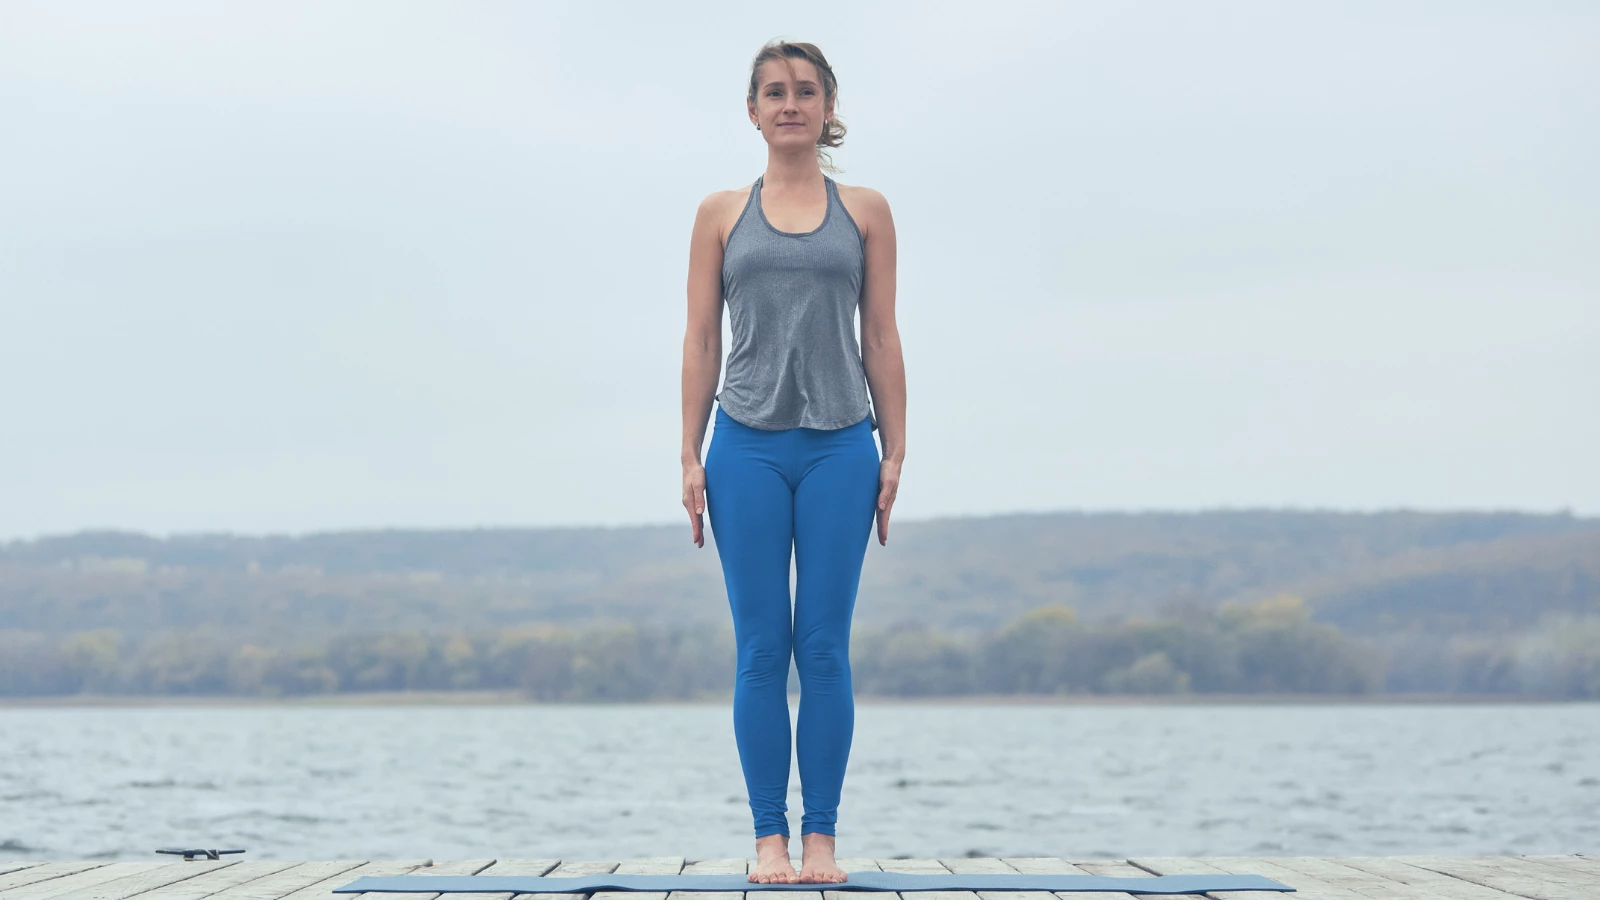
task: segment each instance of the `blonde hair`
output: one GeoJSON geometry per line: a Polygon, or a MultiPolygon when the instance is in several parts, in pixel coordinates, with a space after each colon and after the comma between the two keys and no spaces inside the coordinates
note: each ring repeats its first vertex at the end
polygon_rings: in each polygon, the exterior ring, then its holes
{"type": "Polygon", "coordinates": [[[758,51],[752,63],[747,102],[755,106],[758,87],[759,70],[765,62],[776,59],[803,59],[812,63],[822,82],[825,108],[835,108],[835,113],[827,118],[817,142],[818,163],[822,169],[836,173],[842,170],[834,164],[826,149],[842,145],[847,128],[837,117],[837,81],[825,57],[816,45],[804,42],[792,42],[776,39],[767,43],[758,51]]]}

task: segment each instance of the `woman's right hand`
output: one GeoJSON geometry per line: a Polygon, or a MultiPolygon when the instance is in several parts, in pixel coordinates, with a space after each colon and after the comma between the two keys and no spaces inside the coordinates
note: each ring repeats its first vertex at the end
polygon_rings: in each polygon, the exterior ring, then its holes
{"type": "Polygon", "coordinates": [[[689,515],[692,526],[692,540],[699,548],[704,546],[702,518],[705,508],[706,475],[703,464],[696,462],[687,462],[683,468],[683,504],[689,515]]]}

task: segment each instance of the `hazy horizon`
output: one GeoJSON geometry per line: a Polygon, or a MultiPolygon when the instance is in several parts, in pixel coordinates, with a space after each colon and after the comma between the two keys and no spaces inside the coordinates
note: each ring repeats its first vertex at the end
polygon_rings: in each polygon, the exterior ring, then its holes
{"type": "MultiPolygon", "coordinates": [[[[1306,506],[1252,507],[1219,505],[1210,507],[1121,509],[1020,509],[920,516],[903,516],[897,512],[891,519],[891,539],[897,523],[930,523],[950,520],[1028,515],[1135,516],[1201,516],[1220,513],[1261,513],[1379,515],[1396,513],[1486,515],[1501,514],[1539,516],[1570,516],[1579,521],[1597,521],[1600,516],[1582,513],[1568,508],[1545,509],[1503,508],[1429,508],[1400,506],[1357,509],[1306,506]]],[[[513,523],[451,526],[445,527],[428,525],[364,526],[291,530],[187,529],[160,531],[149,529],[87,526],[59,531],[0,537],[0,544],[29,542],[91,533],[121,533],[138,534],[163,540],[203,536],[299,538],[341,533],[510,531],[650,528],[682,525],[687,531],[688,523],[685,515],[682,521],[523,524],[513,523]]]]}
{"type": "Polygon", "coordinates": [[[773,36],[818,42],[840,78],[841,182],[875,186],[889,199],[899,230],[899,315],[909,386],[909,448],[894,521],[1049,511],[1194,511],[1209,509],[1600,511],[1600,173],[1600,6],[1468,3],[1057,7],[1049,4],[859,4],[824,18],[730,3],[700,3],[695,14],[648,4],[117,4],[9,4],[0,38],[0,197],[0,541],[105,528],[153,533],[301,534],[348,530],[688,525],[679,500],[679,383],[689,227],[701,196],[749,183],[765,166],[765,146],[741,109],[750,56],[773,36]]]}

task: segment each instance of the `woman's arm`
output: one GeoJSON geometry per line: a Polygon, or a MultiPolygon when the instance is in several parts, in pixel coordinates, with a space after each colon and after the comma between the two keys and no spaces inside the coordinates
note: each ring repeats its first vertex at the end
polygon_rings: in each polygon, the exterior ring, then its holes
{"type": "Polygon", "coordinates": [[[896,495],[905,452],[906,386],[902,351],[895,313],[897,240],[891,212],[885,198],[875,190],[857,187],[852,192],[862,215],[853,217],[861,224],[865,243],[865,278],[861,301],[861,347],[863,362],[877,417],[882,451],[877,517],[880,544],[886,544],[889,517],[896,495]]]}
{"type": "Polygon", "coordinates": [[[705,507],[705,475],[700,456],[721,366],[722,302],[721,270],[723,259],[723,248],[720,234],[724,191],[706,197],[698,208],[691,236],[687,290],[687,322],[683,345],[682,388],[682,430],[683,502],[691,521],[693,542],[700,547],[704,546],[702,519],[705,507]]]}

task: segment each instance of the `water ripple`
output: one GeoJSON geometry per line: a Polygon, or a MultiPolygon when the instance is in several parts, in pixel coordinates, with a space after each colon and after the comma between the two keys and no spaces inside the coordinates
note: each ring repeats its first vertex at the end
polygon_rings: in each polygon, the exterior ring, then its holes
{"type": "MultiPolygon", "coordinates": [[[[996,706],[877,703],[859,708],[838,826],[848,854],[875,857],[995,855],[1117,858],[1132,855],[1300,855],[1566,853],[1593,848],[1600,823],[1600,708],[1598,704],[1294,706],[996,706]]],[[[0,858],[150,859],[153,848],[177,844],[245,846],[253,859],[689,856],[714,859],[751,851],[750,815],[726,707],[706,705],[297,708],[293,707],[72,709],[0,708],[0,780],[5,792],[0,858]]],[[[796,778],[787,792],[791,827],[798,827],[804,801],[796,778]]]]}

